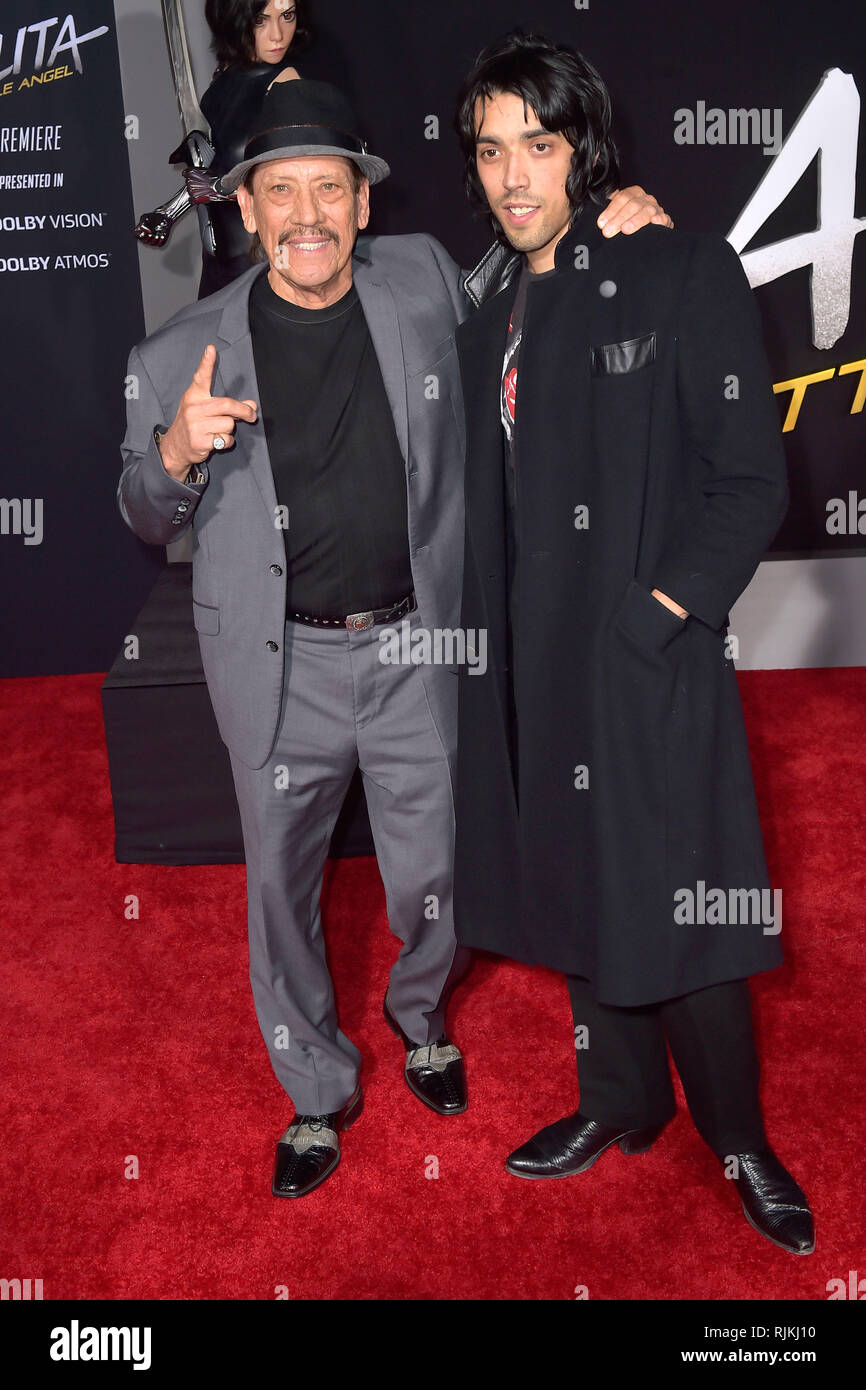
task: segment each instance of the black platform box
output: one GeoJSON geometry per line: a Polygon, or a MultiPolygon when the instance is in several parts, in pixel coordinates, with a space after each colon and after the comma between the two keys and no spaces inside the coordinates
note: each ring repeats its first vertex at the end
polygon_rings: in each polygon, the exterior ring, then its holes
{"type": "MultiPolygon", "coordinates": [[[[192,616],[191,563],[167,563],[131,629],[140,644],[137,659],[129,659],[121,649],[101,688],[115,822],[115,855],[117,862],[177,865],[244,862],[242,836],[228,752],[219,735],[206,686],[192,616]]],[[[360,774],[355,774],[332,838],[330,855],[344,857],[374,853],[360,774]]]]}

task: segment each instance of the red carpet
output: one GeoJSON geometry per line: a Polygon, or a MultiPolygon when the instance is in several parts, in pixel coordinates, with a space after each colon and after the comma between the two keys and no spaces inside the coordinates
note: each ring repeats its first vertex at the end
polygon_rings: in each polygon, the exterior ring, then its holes
{"type": "Polygon", "coordinates": [[[784,891],[785,967],[754,981],[768,1131],[775,1147],[807,1189],[817,1217],[817,1250],[800,1260],[776,1249],[747,1226],[735,1195],[683,1109],[651,1153],[626,1159],[616,1148],[585,1175],[556,1183],[526,1183],[505,1175],[501,1162],[512,1147],[577,1103],[567,994],[561,977],[484,957],[455,995],[449,1026],[466,1055],[471,1094],[468,1114],[445,1120],[423,1109],[402,1083],[400,1048],[380,1018],[381,997],[397,944],[387,929],[375,861],[342,861],[329,872],[325,902],[326,929],[343,1026],[365,1054],[366,1109],[344,1140],[342,1166],[321,1189],[298,1203],[275,1200],[269,1190],[273,1147],[292,1110],[271,1072],[253,1012],[247,973],[243,867],[173,868],[120,866],[112,858],[113,829],[97,675],[0,683],[5,774],[2,834],[4,1096],[0,1276],[43,1279],[45,1298],[273,1299],[278,1285],[293,1299],[571,1299],[582,1285],[592,1299],[825,1299],[827,1280],[865,1272],[863,1240],[863,908],[866,873],[866,670],[746,673],[741,680],[773,879],[784,891]],[[129,894],[140,900],[138,921],[124,916],[129,894]],[[134,1155],[139,1177],[125,1177],[134,1155]]]}

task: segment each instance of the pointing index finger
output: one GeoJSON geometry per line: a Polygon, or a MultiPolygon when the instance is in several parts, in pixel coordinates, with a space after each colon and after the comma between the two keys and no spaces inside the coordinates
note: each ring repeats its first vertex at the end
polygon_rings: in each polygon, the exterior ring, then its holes
{"type": "Polygon", "coordinates": [[[208,344],[205,349],[200,362],[193,375],[192,384],[198,388],[210,394],[212,386],[216,357],[216,350],[214,344],[208,344]]]}

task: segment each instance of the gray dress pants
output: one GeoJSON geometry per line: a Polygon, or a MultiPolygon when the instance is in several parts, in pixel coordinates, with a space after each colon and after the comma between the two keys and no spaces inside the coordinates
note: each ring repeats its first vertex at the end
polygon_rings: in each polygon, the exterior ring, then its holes
{"type": "Polygon", "coordinates": [[[286,622],[283,702],[274,748],[264,767],[255,771],[231,757],[246,854],[250,975],[258,1021],[276,1076],[300,1113],[326,1113],[338,1110],[355,1091],[362,1055],[339,1026],[320,919],[320,890],[331,835],[353,772],[360,765],[378,863],[385,889],[389,927],[403,944],[389,978],[389,1005],[406,1034],[418,1044],[433,1042],[444,1032],[444,1010],[449,992],[468,966],[469,952],[455,943],[452,898],[454,815],[452,782],[445,747],[431,715],[420,666],[380,662],[382,625],[354,633],[286,622]]]}

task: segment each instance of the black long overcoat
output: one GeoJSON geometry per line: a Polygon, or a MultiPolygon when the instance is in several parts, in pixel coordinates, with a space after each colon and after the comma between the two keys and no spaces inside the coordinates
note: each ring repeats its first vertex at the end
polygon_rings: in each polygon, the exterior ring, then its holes
{"type": "Polygon", "coordinates": [[[598,209],[586,204],[556,249],[556,274],[529,286],[517,386],[518,564],[513,690],[518,712],[518,805],[509,756],[505,523],[500,385],[504,345],[517,279],[489,298],[457,332],[467,414],[466,533],[462,626],[487,633],[487,671],[460,667],[455,902],[458,935],[462,943],[586,977],[602,1003],[646,1005],[776,966],[782,958],[733,663],[725,653],[729,609],[748,583],[787,509],[786,468],[757,309],[737,255],[726,241],[652,227],[607,241],[594,224],[598,209]],[[669,595],[691,614],[684,622],[652,597],[653,587],[669,595]]]}

